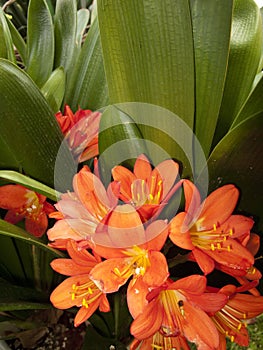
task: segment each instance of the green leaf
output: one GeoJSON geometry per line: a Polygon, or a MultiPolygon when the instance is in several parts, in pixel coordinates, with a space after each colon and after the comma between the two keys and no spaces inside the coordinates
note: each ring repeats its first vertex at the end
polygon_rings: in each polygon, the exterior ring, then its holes
{"type": "Polygon", "coordinates": [[[229,60],[225,86],[214,143],[215,144],[226,134],[239,111],[250,93],[260,63],[262,48],[262,29],[260,12],[257,6],[253,0],[236,0],[234,8],[230,46],[229,60]]]}
{"type": "Polygon", "coordinates": [[[56,45],[55,50],[55,67],[63,66],[66,72],[67,72],[73,63],[74,52],[75,46],[76,33],[77,23],[77,2],[70,0],[57,0],[56,5],[54,20],[56,45]]]}
{"type": "Polygon", "coordinates": [[[142,0],[97,0],[99,24],[106,76],[109,88],[110,103],[116,103],[133,101],[150,103],[164,107],[177,114],[192,128],[194,121],[194,60],[192,30],[189,3],[184,0],[176,0],[176,7],[173,0],[142,0]]]}
{"type": "Polygon", "coordinates": [[[81,9],[77,11],[77,23],[76,42],[76,47],[80,49],[81,47],[83,36],[90,18],[90,11],[86,9],[81,9]]]}
{"type": "Polygon", "coordinates": [[[57,250],[50,247],[44,243],[39,239],[26,232],[26,231],[19,227],[11,224],[5,221],[0,219],[0,234],[10,237],[16,238],[17,239],[22,240],[26,243],[30,244],[31,245],[35,245],[56,257],[62,257],[65,255],[64,254],[57,250]]]}
{"type": "Polygon", "coordinates": [[[89,349],[90,350],[109,350],[111,346],[114,346],[114,349],[122,350],[126,350],[128,348],[122,344],[114,339],[107,338],[103,337],[90,325],[88,325],[86,333],[84,343],[82,349],[83,350],[89,349]]]}
{"type": "Polygon", "coordinates": [[[0,44],[0,57],[9,59],[11,61],[15,63],[16,63],[16,60],[14,52],[12,37],[9,28],[5,15],[1,7],[0,8],[0,39],[1,37],[0,44]]]}
{"type": "Polygon", "coordinates": [[[101,175],[105,183],[109,184],[111,176],[111,169],[115,166],[124,162],[128,166],[132,164],[131,160],[136,158],[143,153],[147,154],[148,152],[141,134],[131,117],[118,108],[118,106],[108,106],[102,115],[100,124],[99,141],[99,150],[100,156],[99,161],[100,163],[101,175]]]}
{"type": "Polygon", "coordinates": [[[49,9],[45,0],[30,0],[28,10],[27,44],[27,59],[26,70],[36,84],[40,87],[46,82],[52,72],[54,56],[54,32],[52,18],[49,9]]]}
{"type": "Polygon", "coordinates": [[[27,46],[24,40],[14,25],[11,20],[7,19],[9,18],[7,16],[6,18],[9,28],[10,32],[12,37],[13,43],[16,48],[17,49],[24,64],[26,63],[27,53],[27,46]]]}
{"type": "Polygon", "coordinates": [[[45,185],[40,182],[33,179],[29,177],[14,171],[2,170],[0,170],[0,178],[2,178],[10,181],[24,186],[45,196],[54,201],[57,201],[60,194],[60,193],[49,187],[45,185]]]}
{"type": "Polygon", "coordinates": [[[49,78],[46,82],[41,89],[41,93],[42,92],[50,107],[53,111],[55,113],[59,111],[64,97],[65,89],[66,78],[63,67],[60,67],[53,71],[49,78]]]}
{"type": "Polygon", "coordinates": [[[53,187],[55,166],[59,160],[64,166],[68,170],[56,175],[56,189],[59,190],[64,187],[65,179],[71,176],[75,173],[75,163],[66,145],[61,143],[63,136],[52,112],[42,94],[29,77],[20,69],[6,60],[0,60],[0,116],[1,130],[0,145],[5,147],[1,150],[0,163],[2,167],[6,169],[7,167],[21,171],[23,169],[24,173],[48,185],[53,187]],[[11,153],[13,160],[12,168],[8,157],[11,153]]]}
{"type": "Polygon", "coordinates": [[[210,149],[216,126],[222,98],[228,61],[229,47],[233,5],[233,0],[219,0],[215,1],[205,0],[191,0],[191,14],[192,18],[195,60],[195,84],[196,88],[195,125],[195,134],[201,143],[206,156],[210,153],[210,149]]]}
{"type": "Polygon", "coordinates": [[[208,163],[210,178],[210,191],[224,184],[231,183],[235,184],[240,190],[241,195],[238,208],[256,217],[260,218],[261,227],[263,228],[262,215],[263,181],[263,164],[261,160],[263,152],[263,112],[255,116],[250,118],[241,123],[227,134],[216,147],[209,158],[208,163]]]}
{"type": "Polygon", "coordinates": [[[70,105],[73,111],[77,110],[79,108],[96,110],[107,105],[108,103],[108,89],[105,76],[100,40],[98,22],[96,18],[89,30],[74,69],[71,75],[64,102],[69,105],[70,105]]]}
{"type": "Polygon", "coordinates": [[[31,288],[18,286],[7,281],[0,277],[0,286],[1,290],[0,303],[0,310],[3,311],[20,310],[33,309],[34,305],[36,309],[46,309],[51,307],[51,305],[46,303],[39,302],[47,298],[43,293],[31,288]]]}
{"type": "Polygon", "coordinates": [[[51,307],[49,304],[28,302],[18,302],[14,300],[14,301],[9,302],[5,300],[2,304],[0,298],[0,311],[5,311],[24,310],[29,310],[46,309],[50,309],[51,307]]]}
{"type": "Polygon", "coordinates": [[[258,74],[256,83],[255,83],[254,87],[245,103],[231,126],[231,128],[235,127],[236,126],[241,122],[258,113],[263,111],[263,97],[262,99],[263,93],[263,74],[262,72],[258,74]]]}

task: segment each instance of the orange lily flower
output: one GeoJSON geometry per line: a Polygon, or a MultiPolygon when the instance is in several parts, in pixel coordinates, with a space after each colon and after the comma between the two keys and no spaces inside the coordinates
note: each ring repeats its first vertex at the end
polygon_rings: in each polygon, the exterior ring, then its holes
{"type": "Polygon", "coordinates": [[[179,187],[180,183],[174,184],[178,175],[179,165],[172,160],[166,160],[162,162],[152,170],[149,160],[143,154],[136,159],[133,172],[122,166],[117,166],[112,169],[112,175],[115,181],[120,182],[120,199],[127,203],[132,204],[136,209],[140,215],[143,222],[147,221],[158,213],[164,206],[175,191],[179,187]]]}
{"type": "MultiPolygon", "coordinates": [[[[214,293],[205,293],[206,285],[206,280],[205,276],[193,275],[173,282],[169,280],[162,286],[152,290],[147,296],[148,304],[144,307],[143,312],[136,316],[131,326],[131,332],[137,340],[141,340],[148,339],[158,332],[167,337],[174,337],[178,336],[185,337],[188,341],[193,342],[202,347],[209,349],[216,349],[219,345],[219,334],[213,322],[207,314],[208,311],[213,314],[222,308],[226,304],[227,298],[224,294],[214,293]]],[[[136,298],[136,293],[133,297],[136,298]]]]}
{"type": "Polygon", "coordinates": [[[190,348],[187,341],[185,337],[181,336],[170,337],[165,336],[159,332],[157,332],[152,336],[147,339],[140,341],[142,340],[135,339],[130,346],[130,350],[168,350],[176,349],[185,350],[190,350],[190,348]]]}
{"type": "Polygon", "coordinates": [[[48,226],[48,220],[47,215],[55,210],[52,205],[46,201],[46,197],[33,191],[26,188],[20,185],[15,185],[10,185],[0,186],[0,207],[4,209],[8,210],[6,214],[4,219],[8,222],[14,224],[18,223],[25,218],[25,226],[26,230],[32,234],[37,237],[41,237],[45,232],[48,226]]]}
{"type": "Polygon", "coordinates": [[[48,236],[51,241],[65,239],[72,239],[76,241],[87,240],[92,240],[95,233],[99,225],[103,225],[104,221],[112,210],[116,205],[118,200],[113,193],[113,188],[115,183],[110,184],[107,191],[105,189],[99,178],[94,175],[87,166],[84,166],[79,173],[74,176],[73,183],[74,193],[63,194],[60,201],[55,206],[58,211],[50,216],[58,219],[54,226],[47,232],[48,236]]]}
{"type": "Polygon", "coordinates": [[[201,202],[200,195],[194,184],[187,180],[183,182],[185,197],[185,211],[178,214],[170,221],[170,239],[177,245],[181,247],[192,251],[192,258],[197,262],[204,273],[208,275],[215,267],[215,263],[231,268],[233,272],[242,270],[247,271],[251,268],[254,262],[254,258],[250,251],[239,242],[237,238],[249,235],[253,224],[253,220],[247,217],[240,215],[232,215],[238,199],[238,189],[233,185],[226,185],[212,192],[202,204],[201,202]]]}
{"type": "Polygon", "coordinates": [[[64,109],[64,115],[60,112],[56,113],[56,118],[60,126],[61,130],[65,136],[70,149],[73,153],[73,155],[77,157],[79,162],[82,162],[98,155],[99,154],[98,145],[98,133],[101,114],[100,112],[93,112],[90,110],[84,110],[80,109],[74,114],[67,104],[64,109]]]}
{"type": "MultiPolygon", "coordinates": [[[[168,268],[165,256],[158,250],[162,249],[159,245],[159,238],[153,239],[147,244],[148,249],[137,246],[126,249],[115,249],[115,258],[110,258],[96,265],[90,272],[90,277],[99,288],[105,293],[109,293],[117,291],[120,287],[126,283],[130,277],[132,277],[130,284],[134,285],[137,279],[141,279],[143,284],[144,283],[151,287],[155,287],[163,284],[169,275],[168,268]]],[[[166,231],[166,238],[168,234],[167,223],[164,221],[159,220],[150,224],[146,230],[146,237],[150,231],[152,236],[153,235],[152,231],[157,231],[157,235],[162,234],[166,231]]],[[[128,300],[129,298],[129,287],[128,289],[128,300]]]]}
{"type": "Polygon", "coordinates": [[[226,342],[225,337],[229,338],[231,342],[235,342],[241,346],[249,346],[249,337],[246,325],[246,321],[259,315],[263,312],[263,297],[239,293],[239,291],[245,291],[252,288],[255,283],[251,281],[247,286],[237,287],[233,285],[228,285],[220,289],[218,293],[228,296],[228,301],[224,307],[213,315],[212,319],[220,333],[220,350],[226,349],[226,342]]]}
{"type": "Polygon", "coordinates": [[[50,299],[55,308],[62,309],[67,309],[76,306],[80,308],[75,317],[74,324],[76,327],[88,319],[96,310],[99,306],[100,311],[107,312],[111,309],[105,294],[99,290],[97,286],[90,280],[89,275],[90,270],[98,263],[101,261],[99,257],[91,254],[86,250],[80,250],[75,241],[68,241],[67,245],[67,249],[71,259],[66,259],[60,258],[51,262],[51,265],[54,270],[69,277],[62,282],[51,294],[50,299]]]}

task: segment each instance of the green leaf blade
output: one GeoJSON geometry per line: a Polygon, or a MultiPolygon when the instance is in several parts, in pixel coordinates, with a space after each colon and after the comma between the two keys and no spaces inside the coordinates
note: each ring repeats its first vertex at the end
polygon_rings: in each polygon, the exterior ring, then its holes
{"type": "Polygon", "coordinates": [[[30,0],[28,11],[28,21],[27,44],[27,59],[26,70],[27,72],[40,88],[47,80],[52,72],[54,56],[54,31],[52,18],[49,9],[45,0],[30,0]]]}
{"type": "Polygon", "coordinates": [[[95,19],[89,31],[82,48],[74,69],[71,74],[64,101],[66,104],[70,105],[73,111],[77,110],[78,108],[95,110],[108,105],[108,88],[105,75],[103,63],[103,58],[101,48],[98,21],[95,19]]]}
{"type": "Polygon", "coordinates": [[[197,137],[201,143],[206,156],[209,154],[216,126],[222,98],[228,61],[232,14],[233,8],[233,1],[225,0],[214,1],[206,0],[207,1],[199,0],[195,1],[191,1],[191,12],[193,27],[193,33],[195,57],[196,87],[195,128],[195,132],[197,137]]]}
{"type": "MultiPolygon", "coordinates": [[[[1,102],[0,107],[1,139],[0,143],[5,146],[1,151],[0,163],[4,169],[8,169],[4,161],[8,161],[8,167],[14,170],[23,170],[25,174],[45,184],[53,187],[55,166],[59,149],[61,160],[67,168],[68,174],[74,174],[75,170],[75,163],[66,145],[62,144],[63,136],[56,120],[51,110],[39,89],[35,85],[29,77],[20,69],[6,60],[0,60],[0,96],[1,102]],[[8,155],[13,154],[14,164],[11,166],[8,155]]],[[[63,185],[65,174],[61,173],[58,177],[57,186],[63,185]]]]}
{"type": "Polygon", "coordinates": [[[97,5],[105,68],[109,89],[110,103],[133,102],[146,102],[164,107],[180,116],[189,126],[193,128],[194,108],[194,67],[193,46],[188,44],[192,41],[192,28],[188,1],[182,0],[177,1],[175,6],[172,0],[158,1],[148,0],[144,1],[136,0],[132,1],[126,0],[98,0],[97,5]]]}
{"type": "Polygon", "coordinates": [[[261,58],[262,46],[262,25],[260,12],[257,6],[253,0],[236,0],[233,15],[232,30],[228,68],[223,96],[216,133],[214,140],[214,145],[226,134],[242,106],[245,102],[252,88],[253,82],[258,70],[261,58]]]}
{"type": "Polygon", "coordinates": [[[61,107],[65,92],[66,78],[63,67],[60,67],[53,71],[49,78],[46,82],[41,89],[42,92],[50,107],[53,111],[55,113],[59,111],[61,107]]]}

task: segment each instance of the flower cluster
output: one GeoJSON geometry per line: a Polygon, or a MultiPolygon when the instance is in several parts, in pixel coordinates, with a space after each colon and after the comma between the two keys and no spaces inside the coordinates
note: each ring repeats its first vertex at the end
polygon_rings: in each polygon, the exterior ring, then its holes
{"type": "Polygon", "coordinates": [[[247,320],[263,313],[263,298],[256,289],[261,274],[254,266],[254,257],[259,246],[258,236],[252,233],[253,220],[247,216],[233,214],[239,195],[238,189],[233,185],[226,185],[214,191],[203,202],[197,188],[191,181],[178,178],[178,164],[172,160],[165,160],[153,169],[146,156],[142,155],[136,159],[133,171],[118,165],[112,169],[112,182],[105,188],[99,176],[98,168],[95,161],[94,173],[85,165],[73,178],[73,191],[62,195],[60,200],[55,206],[57,211],[49,215],[57,220],[55,224],[47,233],[53,247],[67,250],[70,259],[57,259],[52,262],[53,269],[68,277],[52,292],[51,301],[55,307],[65,309],[73,306],[80,307],[75,319],[76,326],[88,319],[98,307],[102,311],[108,311],[110,307],[106,296],[117,291],[127,283],[127,303],[133,319],[130,330],[134,338],[130,349],[189,349],[188,341],[196,343],[199,349],[226,349],[226,337],[242,346],[248,346],[249,340],[246,324],[247,320]],[[178,247],[183,248],[187,259],[198,264],[201,273],[179,278],[172,274],[163,248],[168,240],[178,247]],[[170,199],[180,187],[184,190],[184,210],[175,214],[171,220],[160,219],[159,215],[170,199]],[[234,277],[237,281],[236,285],[229,284],[220,289],[207,285],[207,277],[215,270],[219,270],[234,277]]]}
{"type": "MultiPolygon", "coordinates": [[[[254,266],[255,256],[259,247],[259,237],[251,231],[254,224],[252,218],[234,213],[239,196],[239,190],[232,184],[222,186],[202,200],[198,188],[189,180],[179,178],[179,164],[168,158],[153,168],[148,158],[142,154],[135,160],[133,171],[119,164],[112,169],[112,180],[106,188],[100,178],[98,162],[95,157],[93,172],[87,165],[83,165],[73,179],[73,191],[62,194],[59,201],[53,206],[47,202],[45,197],[20,185],[8,185],[0,187],[0,207],[7,210],[5,219],[13,224],[25,218],[25,228],[37,237],[43,235],[48,226],[48,216],[57,220],[47,232],[51,247],[67,250],[68,258],[55,259],[51,264],[54,270],[67,277],[51,294],[50,301],[58,309],[79,308],[74,321],[76,327],[84,322],[98,309],[103,312],[110,312],[109,294],[118,292],[122,286],[127,285],[127,304],[133,320],[129,329],[134,339],[130,346],[131,350],[153,350],[190,349],[187,342],[194,342],[200,350],[226,350],[226,338],[242,346],[248,346],[249,338],[246,326],[248,320],[257,316],[263,312],[263,298],[256,288],[261,277],[260,271],[254,266]],[[185,259],[198,266],[197,273],[179,278],[168,263],[176,261],[177,255],[167,257],[167,247],[180,249],[185,259]],[[208,284],[208,277],[216,270],[231,277],[235,284],[228,284],[220,288],[208,284]],[[163,220],[163,211],[180,188],[183,192],[184,208],[178,212],[169,205],[170,217],[163,220]]],[[[63,114],[59,112],[56,117],[69,147],[79,162],[98,156],[98,133],[100,113],[80,109],[74,114],[67,105],[63,114]]]]}

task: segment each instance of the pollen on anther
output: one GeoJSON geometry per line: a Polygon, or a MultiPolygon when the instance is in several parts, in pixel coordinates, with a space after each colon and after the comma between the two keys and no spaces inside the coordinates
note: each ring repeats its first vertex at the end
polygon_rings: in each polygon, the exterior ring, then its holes
{"type": "Polygon", "coordinates": [[[216,224],[213,224],[213,229],[215,232],[217,228],[216,224]]]}
{"type": "Polygon", "coordinates": [[[215,251],[215,248],[214,244],[211,244],[211,250],[214,251],[215,251]]]}

